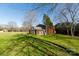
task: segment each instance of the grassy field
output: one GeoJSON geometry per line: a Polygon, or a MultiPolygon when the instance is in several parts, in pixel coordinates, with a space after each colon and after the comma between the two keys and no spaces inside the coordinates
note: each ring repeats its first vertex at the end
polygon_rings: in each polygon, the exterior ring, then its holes
{"type": "Polygon", "coordinates": [[[30,35],[23,32],[3,32],[5,33],[0,33],[0,55],[5,56],[71,56],[72,55],[77,56],[78,55],[79,57],[79,37],[72,37],[70,36],[57,34],[49,36],[44,36],[34,35],[30,35]]]}

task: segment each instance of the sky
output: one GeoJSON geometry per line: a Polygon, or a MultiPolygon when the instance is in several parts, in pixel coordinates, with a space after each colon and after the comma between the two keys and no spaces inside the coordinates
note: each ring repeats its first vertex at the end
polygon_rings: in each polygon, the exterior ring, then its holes
{"type": "Polygon", "coordinates": [[[6,24],[11,21],[17,22],[16,23],[20,26],[22,23],[22,21],[24,17],[26,11],[34,7],[30,6],[32,5],[26,4],[0,4],[0,24],[6,24]]]}
{"type": "MultiPolygon", "coordinates": [[[[0,24],[8,24],[8,22],[12,21],[16,22],[18,26],[21,26],[25,16],[27,15],[27,11],[28,11],[37,7],[37,4],[34,4],[30,3],[32,4],[26,3],[0,3],[0,24]]],[[[49,7],[52,7],[50,5],[42,9],[37,10],[36,13],[36,24],[35,22],[34,26],[38,24],[41,24],[43,19],[43,15],[45,14],[49,7]]],[[[61,3],[58,8],[57,6],[57,8],[53,13],[53,14],[48,13],[50,14],[48,14],[51,19],[51,20],[53,23],[54,24],[58,23],[57,22],[56,18],[55,20],[56,17],[55,17],[57,13],[61,8],[60,5],[63,6],[61,3]]]]}
{"type": "MultiPolygon", "coordinates": [[[[37,5],[30,3],[32,4],[23,3],[25,4],[21,3],[0,3],[0,24],[8,24],[8,22],[13,21],[17,23],[17,25],[21,26],[25,16],[27,14],[27,10],[28,11],[35,8],[36,6],[37,5]]],[[[42,22],[43,16],[46,10],[47,12],[47,9],[45,9],[49,7],[49,6],[45,8],[42,10],[38,10],[36,13],[37,17],[36,15],[37,23],[36,21],[35,26],[37,24],[41,24],[42,22]]],[[[52,17],[53,16],[49,17],[52,18],[52,17]]]]}

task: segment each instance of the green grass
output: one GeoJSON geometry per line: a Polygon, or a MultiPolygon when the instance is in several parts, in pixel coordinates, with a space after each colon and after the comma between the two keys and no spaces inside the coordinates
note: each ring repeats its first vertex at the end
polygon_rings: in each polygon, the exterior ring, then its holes
{"type": "Polygon", "coordinates": [[[43,36],[39,37],[41,36],[36,36],[32,35],[35,37],[49,41],[57,44],[67,48],[75,52],[79,53],[79,37],[72,37],[67,35],[55,34],[56,35],[48,36],[43,36]]]}
{"type": "Polygon", "coordinates": [[[2,50],[6,49],[7,45],[12,42],[10,41],[14,39],[17,38],[17,35],[24,34],[26,34],[24,32],[20,33],[22,32],[1,32],[0,35],[0,49],[2,53],[2,50]]]}
{"type": "Polygon", "coordinates": [[[78,45],[79,41],[79,38],[77,37],[73,37],[66,35],[54,34],[56,35],[46,36],[33,35],[29,34],[31,35],[21,32],[3,32],[5,33],[0,33],[0,55],[5,56],[55,56],[53,55],[58,56],[66,56],[75,55],[79,55],[79,43],[78,45]]]}

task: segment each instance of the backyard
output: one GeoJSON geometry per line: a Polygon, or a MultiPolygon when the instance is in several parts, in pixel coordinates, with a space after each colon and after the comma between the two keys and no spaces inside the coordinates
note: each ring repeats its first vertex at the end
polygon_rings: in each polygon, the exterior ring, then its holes
{"type": "Polygon", "coordinates": [[[50,35],[43,36],[45,35],[43,35],[39,36],[41,35],[36,35],[28,34],[24,32],[4,32],[0,33],[0,55],[3,56],[70,56],[73,55],[73,56],[77,55],[75,56],[79,55],[79,43],[78,45],[79,41],[79,37],[73,37],[66,35],[56,34],[50,35]]]}

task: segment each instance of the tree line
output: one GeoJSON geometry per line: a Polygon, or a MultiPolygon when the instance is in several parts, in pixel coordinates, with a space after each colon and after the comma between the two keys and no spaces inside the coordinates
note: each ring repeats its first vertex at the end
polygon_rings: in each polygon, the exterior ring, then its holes
{"type": "MultiPolygon", "coordinates": [[[[65,23],[59,23],[55,25],[56,33],[60,34],[71,35],[72,35],[71,30],[71,23],[63,22],[65,23]],[[67,27],[64,25],[67,24],[67,27]]],[[[75,34],[73,35],[79,36],[79,23],[75,24],[75,29],[73,33],[75,34]]]]}
{"type": "Polygon", "coordinates": [[[9,24],[0,24],[0,31],[9,32],[27,32],[28,31],[28,27],[24,27],[22,24],[22,26],[18,26],[16,22],[15,21],[11,21],[9,22],[7,23],[9,24]]]}
{"type": "Polygon", "coordinates": [[[59,22],[55,25],[56,27],[56,32],[58,33],[65,34],[73,36],[75,35],[79,35],[79,26],[78,28],[79,24],[79,4],[78,3],[74,4],[72,3],[58,4],[54,3],[56,4],[41,4],[41,7],[39,4],[40,7],[37,8],[39,9],[43,7],[44,9],[46,6],[50,6],[47,10],[46,14],[47,13],[53,15],[53,12],[55,12],[55,10],[57,10],[56,15],[57,13],[56,18],[54,18],[56,22],[57,21],[59,22]],[[59,6],[63,6],[59,8],[60,9],[55,9],[59,6]]]}
{"type": "Polygon", "coordinates": [[[46,25],[46,29],[48,25],[52,25],[53,23],[51,18],[50,20],[50,16],[49,18],[48,14],[54,15],[52,14],[57,10],[56,14],[54,19],[56,20],[54,21],[58,21],[56,25],[55,23],[56,31],[56,33],[65,34],[73,36],[75,35],[79,35],[79,28],[78,30],[79,26],[78,28],[79,24],[79,4],[75,3],[77,4],[69,3],[70,4],[67,3],[63,4],[49,3],[50,4],[46,3],[42,3],[44,4],[37,4],[36,3],[37,7],[31,10],[28,14],[28,16],[25,16],[25,20],[24,18],[25,21],[23,22],[29,26],[26,26],[30,28],[28,29],[31,29],[33,24],[36,23],[34,22],[39,20],[36,19],[36,15],[37,11],[42,10],[45,8],[47,7],[45,6],[51,6],[49,7],[48,7],[46,12],[45,13],[43,17],[43,24],[46,25]],[[61,6],[63,6],[59,9],[55,9],[60,6],[61,6]]]}
{"type": "MultiPolygon", "coordinates": [[[[76,3],[76,4],[71,3],[67,4],[69,3],[65,4],[67,3],[63,4],[49,3],[44,3],[42,4],[34,4],[38,7],[31,9],[33,10],[29,10],[26,14],[23,20],[23,21],[22,25],[21,30],[25,31],[31,29],[34,23],[36,22],[37,24],[38,21],[36,12],[37,14],[38,10],[40,12],[39,10],[43,10],[44,8],[48,7],[47,10],[47,11],[44,12],[43,22],[46,26],[47,28],[47,26],[52,24],[53,22],[51,21],[53,20],[49,18],[51,17],[48,17],[48,14],[54,15],[52,14],[57,10],[56,14],[54,19],[56,20],[54,21],[58,21],[55,25],[56,29],[56,33],[66,34],[69,35],[74,36],[75,35],[79,35],[79,4],[76,3]],[[59,6],[63,6],[61,8],[57,9],[59,6]],[[49,7],[47,6],[51,6],[49,7]],[[44,20],[45,18],[46,20],[44,20]],[[49,20],[47,20],[48,18],[49,20]]],[[[17,28],[18,30],[18,26],[15,25],[18,25],[14,22],[10,22],[8,23],[8,27],[10,30],[14,30],[12,29],[17,28]]]]}

